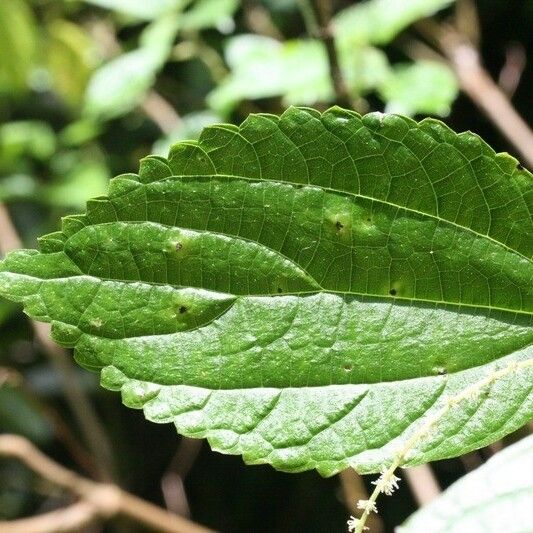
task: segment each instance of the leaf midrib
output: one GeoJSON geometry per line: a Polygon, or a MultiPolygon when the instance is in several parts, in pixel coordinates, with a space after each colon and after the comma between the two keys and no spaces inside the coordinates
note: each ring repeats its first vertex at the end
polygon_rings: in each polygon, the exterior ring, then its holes
{"type": "Polygon", "coordinates": [[[402,206],[389,201],[357,193],[335,189],[334,188],[310,183],[301,183],[285,180],[281,180],[253,178],[238,175],[224,174],[205,175],[177,175],[169,176],[163,179],[147,183],[140,182],[142,186],[150,185],[150,183],[162,183],[166,181],[177,180],[185,178],[227,178],[252,182],[283,184],[291,185],[297,187],[305,186],[319,189],[333,193],[338,195],[364,199],[373,202],[379,203],[415,214],[433,219],[443,223],[448,224],[464,231],[469,232],[479,238],[486,239],[503,248],[507,251],[520,257],[531,264],[533,260],[502,242],[489,235],[480,233],[470,227],[464,226],[434,214],[421,211],[406,206],[402,206]]]}
{"type": "Polygon", "coordinates": [[[214,291],[200,287],[191,287],[159,282],[102,277],[84,273],[74,276],[48,278],[44,279],[22,273],[14,273],[14,274],[34,279],[41,283],[52,280],[60,281],[78,277],[88,277],[100,281],[123,283],[129,284],[138,283],[155,286],[171,287],[175,289],[196,289],[229,296],[238,299],[251,297],[256,298],[278,298],[288,296],[310,296],[316,294],[333,294],[343,296],[348,296],[381,299],[388,301],[392,304],[397,301],[415,303],[430,304],[436,307],[450,306],[460,308],[464,307],[476,310],[484,310],[508,313],[512,315],[521,315],[529,317],[533,317],[533,312],[497,307],[464,303],[431,300],[425,299],[363,293],[352,291],[339,291],[327,289],[311,291],[288,292],[281,294],[277,293],[269,294],[255,294],[237,295],[220,291],[214,291]]]}

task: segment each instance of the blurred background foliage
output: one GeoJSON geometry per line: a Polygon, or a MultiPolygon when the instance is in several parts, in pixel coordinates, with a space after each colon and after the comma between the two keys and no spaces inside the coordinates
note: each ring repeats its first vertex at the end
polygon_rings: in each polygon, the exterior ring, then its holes
{"type": "MultiPolygon", "coordinates": [[[[251,112],[280,113],[288,104],[306,105],[324,109],[336,102],[325,44],[318,36],[315,16],[305,0],[0,0],[0,202],[6,205],[26,247],[35,247],[37,236],[57,229],[59,216],[82,210],[87,199],[104,194],[111,176],[138,170],[138,160],[149,153],[165,154],[173,141],[196,137],[204,126],[219,121],[238,123],[251,112]]],[[[118,396],[99,389],[96,376],[77,369],[81,386],[94,402],[112,444],[120,485],[141,496],[164,506],[163,494],[174,494],[180,503],[177,510],[208,526],[223,531],[345,531],[347,515],[339,478],[321,479],[315,472],[287,476],[268,467],[245,467],[240,457],[222,456],[182,441],[170,426],[158,426],[144,421],[142,414],[122,407],[118,396]]],[[[351,105],[361,112],[380,110],[416,116],[438,115],[456,130],[471,129],[486,138],[497,150],[512,150],[482,114],[462,95],[450,67],[433,57],[414,54],[418,21],[431,16],[437,21],[447,20],[462,3],[465,26],[477,26],[476,19],[466,20],[473,2],[446,0],[371,0],[356,3],[342,0],[333,2],[332,33],[351,105]]],[[[17,306],[0,300],[0,431],[24,434],[58,461],[87,475],[95,473],[82,436],[66,404],[61,381],[33,336],[31,327],[17,306]]],[[[501,76],[513,52],[515,63],[532,52],[533,2],[522,0],[479,0],[476,4],[482,36],[480,46],[485,65],[495,79],[501,76]]],[[[39,480],[15,462],[0,462],[0,520],[31,515],[62,506],[69,497],[39,480]]],[[[417,508],[405,483],[397,496],[381,501],[380,511],[387,532],[417,508]]],[[[528,123],[533,119],[531,70],[521,68],[513,102],[528,123]]],[[[468,470],[468,461],[458,459],[436,463],[433,468],[443,488],[468,470]]],[[[110,531],[137,531],[139,526],[114,521],[104,527],[110,531]]],[[[469,461],[482,461],[493,452],[484,450],[469,461]]]]}

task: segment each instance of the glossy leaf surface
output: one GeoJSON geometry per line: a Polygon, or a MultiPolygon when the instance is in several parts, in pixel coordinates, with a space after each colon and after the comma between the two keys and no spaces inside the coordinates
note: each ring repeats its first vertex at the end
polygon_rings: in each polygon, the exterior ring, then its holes
{"type": "MultiPolygon", "coordinates": [[[[0,292],[9,298],[23,302],[29,315],[52,323],[55,340],[75,349],[75,358],[86,368],[102,371],[102,385],[122,392],[125,404],[143,409],[150,420],[175,423],[180,434],[208,438],[214,450],[243,455],[247,463],[269,463],[288,472],[315,468],[329,476],[349,465],[368,473],[391,461],[398,447],[444,400],[502,365],[531,359],[532,281],[531,175],[507,155],[497,155],[471,132],[458,135],[436,120],[417,122],[399,116],[376,114],[363,116],[336,108],[323,113],[293,107],[281,116],[251,115],[241,126],[221,125],[205,128],[198,142],[180,142],[173,147],[167,159],[152,156],[142,161],[139,175],[126,174],[113,179],[108,196],[89,201],[86,215],[64,218],[62,230],[41,239],[41,251],[12,252],[0,266],[0,292]]],[[[496,381],[483,394],[453,409],[411,455],[410,464],[457,455],[494,441],[525,423],[533,414],[531,366],[496,381]]]]}

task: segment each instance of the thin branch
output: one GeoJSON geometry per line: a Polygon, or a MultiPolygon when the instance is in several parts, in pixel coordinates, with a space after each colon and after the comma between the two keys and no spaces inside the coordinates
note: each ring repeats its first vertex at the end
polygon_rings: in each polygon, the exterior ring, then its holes
{"type": "Polygon", "coordinates": [[[501,89],[482,66],[478,50],[465,36],[458,33],[456,29],[450,26],[438,24],[430,20],[426,20],[415,25],[416,29],[437,47],[448,60],[450,66],[455,73],[462,90],[485,114],[515,148],[529,167],[533,169],[533,132],[519,114],[501,89]]]}
{"type": "Polygon", "coordinates": [[[242,4],[246,23],[250,30],[254,33],[267,36],[280,41],[283,41],[283,36],[273,21],[268,10],[257,0],[244,0],[242,4]]]}
{"type": "Polygon", "coordinates": [[[17,249],[23,247],[19,236],[13,224],[12,224],[9,212],[4,204],[0,202],[0,253],[5,254],[11,250],[17,249]]]}
{"type": "Polygon", "coordinates": [[[311,36],[321,40],[326,48],[330,76],[336,96],[336,100],[338,104],[347,108],[353,107],[350,97],[342,72],[331,25],[331,2],[328,0],[299,0],[298,3],[307,29],[311,36]]]}
{"type": "Polygon", "coordinates": [[[14,369],[4,367],[0,367],[0,387],[10,387],[16,390],[25,397],[28,402],[46,418],[53,427],[54,434],[57,438],[64,446],[78,465],[93,478],[98,478],[98,468],[94,459],[68,425],[54,408],[37,397],[26,383],[22,374],[14,369]]]}
{"type": "MultiPolygon", "coordinates": [[[[0,435],[0,456],[14,458],[18,460],[45,479],[54,484],[67,490],[80,498],[85,505],[73,509],[85,519],[89,518],[90,508],[95,519],[110,518],[118,515],[122,515],[157,531],[172,533],[207,533],[211,530],[191,521],[168,512],[154,505],[124,491],[115,485],[96,482],[83,477],[57,463],[38,450],[28,439],[15,435],[0,435]]],[[[42,529],[38,531],[49,532],[61,531],[61,523],[56,522],[51,524],[50,529],[42,529]]],[[[0,522],[0,530],[5,532],[9,522],[0,522]]]]}
{"type": "MultiPolygon", "coordinates": [[[[83,434],[85,441],[96,461],[98,468],[99,479],[109,481],[115,478],[115,470],[112,449],[102,423],[99,419],[90,400],[84,390],[67,351],[55,344],[50,338],[50,325],[30,320],[36,339],[60,376],[65,397],[72,413],[83,434]]],[[[23,247],[20,238],[12,222],[8,211],[4,204],[0,203],[0,252],[4,254],[13,249],[23,247]]]]}
{"type": "Polygon", "coordinates": [[[460,459],[466,472],[469,472],[477,468],[483,464],[483,460],[478,450],[461,455],[460,459]]]}
{"type": "Polygon", "coordinates": [[[319,32],[319,26],[314,9],[313,5],[311,0],[297,0],[298,6],[304,22],[307,33],[311,36],[317,36],[319,32]]]}
{"type": "Polygon", "coordinates": [[[481,65],[478,52],[470,43],[458,42],[454,35],[443,36],[441,43],[442,49],[450,60],[452,66],[458,78],[461,88],[472,100],[490,119],[513,145],[522,156],[528,165],[533,169],[533,132],[517,112],[503,92],[484,69],[481,65]]]}
{"type": "MultiPolygon", "coordinates": [[[[339,475],[343,496],[343,501],[349,512],[353,515],[359,518],[363,512],[357,508],[356,502],[360,500],[368,500],[368,494],[362,477],[354,470],[349,468],[340,472],[339,475]]],[[[369,516],[367,522],[372,533],[380,533],[384,531],[384,525],[380,515],[374,514],[369,516]]]]}
{"type": "Polygon", "coordinates": [[[141,107],[146,115],[158,126],[163,133],[168,134],[172,133],[181,123],[181,118],[172,105],[158,93],[154,90],[150,90],[141,105],[141,107]]]}
{"type": "Polygon", "coordinates": [[[189,506],[184,485],[184,481],[197,458],[203,444],[203,440],[181,437],[177,450],[161,480],[161,487],[167,509],[175,513],[185,516],[189,516],[189,506]]]}
{"type": "Polygon", "coordinates": [[[508,98],[512,98],[519,84],[527,63],[527,55],[523,46],[518,43],[513,43],[506,47],[506,54],[505,62],[499,74],[498,80],[498,84],[501,88],[508,98]]]}
{"type": "Polygon", "coordinates": [[[0,525],[2,533],[40,533],[79,532],[84,528],[96,522],[99,518],[95,508],[90,502],[80,501],[62,509],[56,510],[29,518],[20,519],[7,522],[0,522],[0,525]]]}
{"type": "Polygon", "coordinates": [[[419,507],[421,507],[427,504],[439,496],[441,490],[437,480],[431,468],[428,464],[421,465],[405,469],[404,473],[411,490],[419,507]]]}
{"type": "Polygon", "coordinates": [[[454,24],[458,32],[467,37],[469,41],[477,47],[479,47],[481,39],[481,29],[479,17],[474,0],[457,0],[455,7],[454,20],[454,24]]]}

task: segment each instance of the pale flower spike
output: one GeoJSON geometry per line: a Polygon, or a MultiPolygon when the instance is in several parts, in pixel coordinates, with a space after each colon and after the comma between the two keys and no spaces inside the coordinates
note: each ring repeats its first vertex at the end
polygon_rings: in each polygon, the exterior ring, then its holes
{"type": "MultiPolygon", "coordinates": [[[[351,532],[355,531],[360,521],[359,519],[353,516],[350,516],[350,518],[347,522],[348,527],[348,531],[351,532]]],[[[369,530],[369,529],[366,525],[365,527],[364,525],[363,530],[369,530]]]]}
{"type": "Polygon", "coordinates": [[[383,493],[388,496],[392,495],[395,490],[399,488],[398,485],[399,477],[395,476],[393,472],[389,472],[388,469],[383,466],[381,470],[381,476],[375,481],[370,482],[375,485],[381,493],[383,493]]]}
{"type": "Polygon", "coordinates": [[[364,510],[368,513],[373,512],[377,514],[378,510],[374,501],[368,500],[362,500],[362,499],[357,502],[357,508],[363,510],[364,510]]]}

